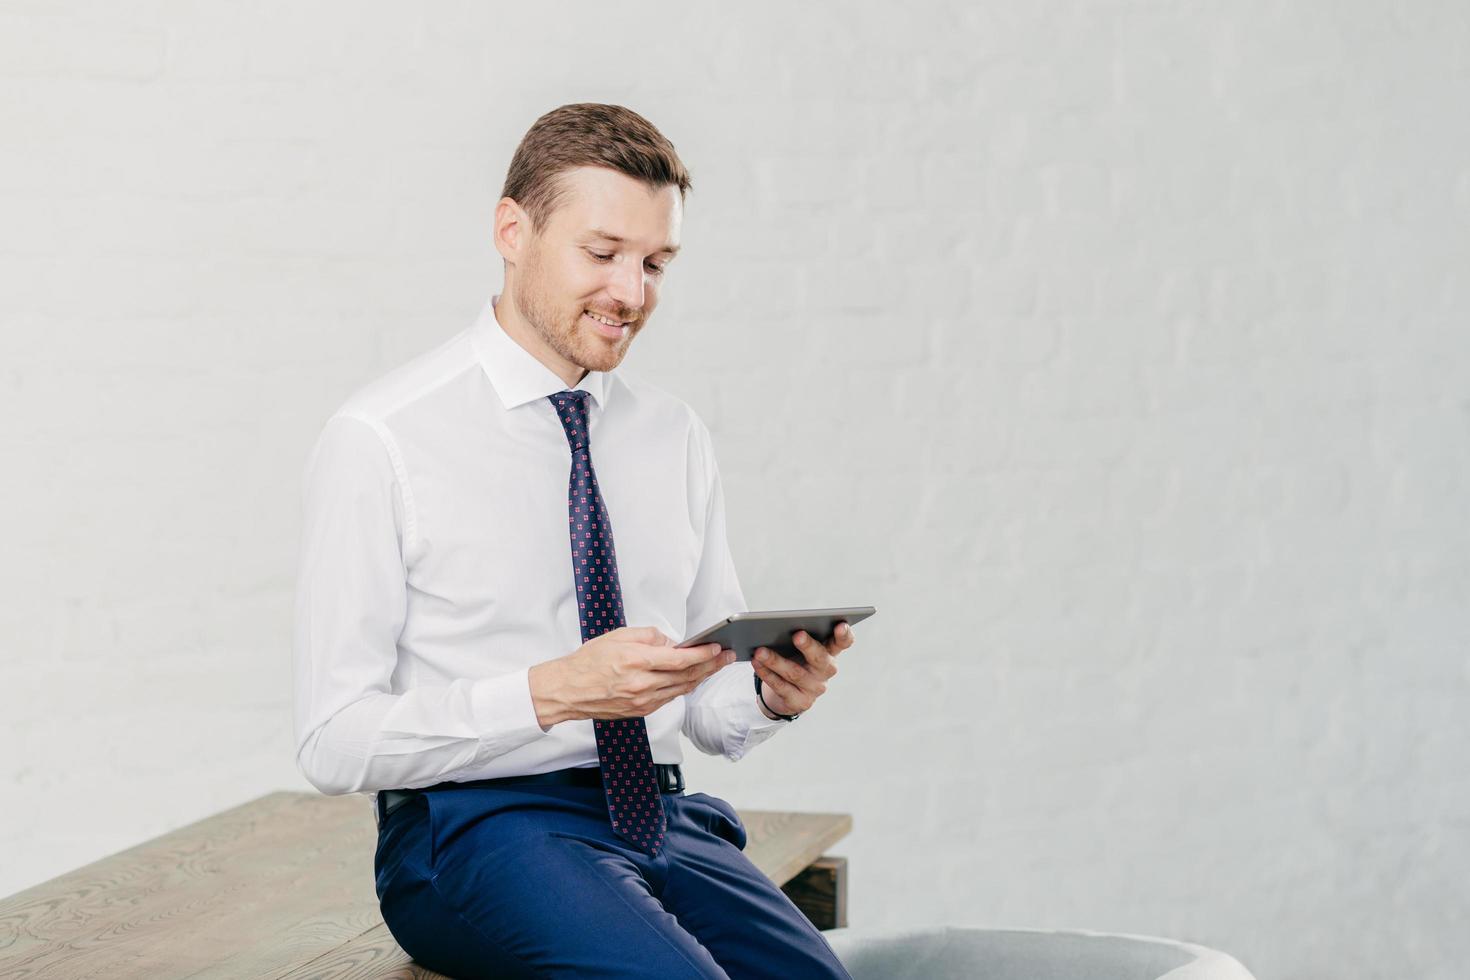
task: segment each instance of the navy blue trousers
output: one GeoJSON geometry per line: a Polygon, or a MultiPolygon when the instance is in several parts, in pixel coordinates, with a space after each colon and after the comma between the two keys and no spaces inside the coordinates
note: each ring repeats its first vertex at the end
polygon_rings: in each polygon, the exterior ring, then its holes
{"type": "Polygon", "coordinates": [[[661,853],[653,858],[613,834],[601,787],[527,783],[528,785],[437,789],[402,803],[379,829],[374,873],[382,917],[400,946],[421,965],[458,979],[531,977],[852,979],[819,931],[774,883],[745,857],[746,830],[731,804],[703,793],[663,793],[668,828],[661,853]]]}

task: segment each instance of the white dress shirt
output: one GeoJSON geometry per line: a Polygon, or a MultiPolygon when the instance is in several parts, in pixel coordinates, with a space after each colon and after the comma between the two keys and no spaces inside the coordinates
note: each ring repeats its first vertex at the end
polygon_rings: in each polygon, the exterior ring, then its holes
{"type": "MultiPolygon", "coordinates": [[[[494,314],[495,294],[471,327],[355,391],[327,421],[306,463],[294,631],[294,721],[299,771],[320,791],[334,795],[599,765],[591,718],[541,728],[533,708],[528,672],[532,665],[570,653],[582,645],[567,509],[571,449],[549,395],[567,389],[564,381],[504,332],[494,314]]],[[[586,374],[575,388],[587,391],[590,456],[610,518],[627,626],[654,626],[677,642],[746,606],[728,546],[722,489],[708,428],[685,402],[617,369],[586,374]]],[[[645,717],[655,763],[682,762],[681,731],[702,751],[736,760],[788,722],[766,718],[757,704],[750,663],[736,661],[645,717]]]]}

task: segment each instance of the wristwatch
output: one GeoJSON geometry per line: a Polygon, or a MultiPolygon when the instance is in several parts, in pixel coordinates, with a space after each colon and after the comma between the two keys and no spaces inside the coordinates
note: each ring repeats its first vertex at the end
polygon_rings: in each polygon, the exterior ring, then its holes
{"type": "Polygon", "coordinates": [[[800,712],[788,715],[783,715],[776,712],[765,702],[762,693],[762,684],[760,676],[757,673],[754,677],[754,684],[756,693],[762,705],[775,716],[780,719],[788,721],[794,721],[800,716],[800,712]]]}

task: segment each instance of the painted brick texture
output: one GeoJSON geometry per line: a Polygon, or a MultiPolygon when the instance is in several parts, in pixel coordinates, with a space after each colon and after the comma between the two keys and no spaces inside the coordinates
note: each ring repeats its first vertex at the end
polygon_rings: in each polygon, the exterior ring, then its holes
{"type": "Polygon", "coordinates": [[[11,737],[0,765],[0,895],[269,791],[309,788],[292,763],[289,644],[302,465],[324,418],[354,387],[463,328],[502,281],[489,224],[514,144],[538,114],[569,101],[631,105],[669,134],[694,175],[680,260],[625,368],[680,394],[711,424],[725,481],[733,548],[753,607],[871,603],[879,609],[811,715],[735,766],[685,747],[689,782],[745,807],[851,811],[852,925],[943,923],[1136,931],[1229,950],[1261,977],[1460,977],[1470,954],[1470,777],[1470,124],[1470,8],[1460,4],[1110,2],[670,5],[14,2],[0,2],[0,444],[5,454],[1,712],[11,737]]]}

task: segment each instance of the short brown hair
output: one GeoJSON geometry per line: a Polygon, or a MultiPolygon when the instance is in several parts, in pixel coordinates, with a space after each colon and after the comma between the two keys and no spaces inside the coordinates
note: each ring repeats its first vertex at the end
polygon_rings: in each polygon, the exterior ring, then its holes
{"type": "Polygon", "coordinates": [[[672,184],[678,187],[682,201],[693,182],[670,141],[643,116],[623,106],[594,103],[579,103],[560,106],[537,119],[522,139],[513,155],[501,196],[514,199],[530,217],[533,231],[539,233],[566,197],[562,173],[580,166],[602,166],[642,181],[652,189],[672,184]]]}

